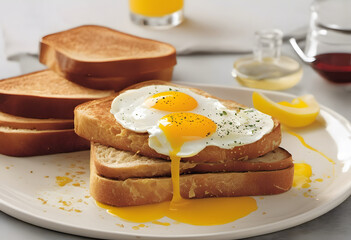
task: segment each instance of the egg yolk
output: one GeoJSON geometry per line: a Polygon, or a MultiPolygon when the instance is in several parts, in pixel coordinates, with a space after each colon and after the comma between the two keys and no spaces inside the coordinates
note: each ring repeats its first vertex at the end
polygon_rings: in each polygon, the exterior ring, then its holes
{"type": "Polygon", "coordinates": [[[159,127],[164,133],[166,137],[172,148],[169,154],[171,159],[171,171],[173,187],[173,195],[172,204],[173,208],[178,208],[174,205],[178,203],[182,200],[180,195],[179,178],[179,169],[180,157],[177,156],[177,154],[180,150],[184,142],[198,140],[207,137],[211,135],[216,131],[217,125],[210,119],[202,115],[197,114],[193,113],[188,113],[181,112],[177,113],[172,113],[167,115],[163,117],[159,120],[159,127]]]}
{"type": "Polygon", "coordinates": [[[192,97],[187,94],[181,92],[173,91],[168,91],[164,92],[158,93],[150,97],[145,101],[145,103],[148,107],[153,108],[159,110],[173,112],[186,111],[190,111],[196,108],[198,104],[196,100],[192,97]]]}
{"type": "Polygon", "coordinates": [[[180,147],[185,143],[183,142],[192,141],[207,137],[211,135],[216,131],[217,125],[210,119],[202,115],[197,114],[193,113],[188,113],[180,112],[178,113],[172,113],[167,115],[163,117],[159,120],[159,127],[164,133],[166,137],[174,151],[180,150],[180,147]]]}

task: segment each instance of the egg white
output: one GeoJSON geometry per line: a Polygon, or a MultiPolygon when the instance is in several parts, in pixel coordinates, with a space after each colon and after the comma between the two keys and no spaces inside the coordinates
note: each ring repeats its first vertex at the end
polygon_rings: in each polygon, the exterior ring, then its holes
{"type": "Polygon", "coordinates": [[[274,125],[272,118],[268,115],[262,113],[255,109],[251,108],[235,110],[228,109],[217,100],[199,95],[186,88],[180,88],[161,85],[156,85],[152,86],[148,86],[138,89],[129,90],[121,94],[114,99],[111,106],[111,112],[119,123],[125,128],[137,132],[142,133],[149,132],[149,146],[157,152],[161,154],[168,155],[173,150],[164,133],[158,126],[158,121],[164,116],[172,112],[162,111],[146,106],[145,100],[154,94],[167,91],[180,91],[189,95],[197,101],[198,105],[195,109],[190,112],[202,115],[211,119],[217,126],[216,132],[209,136],[198,140],[185,142],[177,154],[180,157],[189,157],[197,154],[207,146],[217,146],[221,148],[228,149],[257,141],[272,130],[274,125]]]}

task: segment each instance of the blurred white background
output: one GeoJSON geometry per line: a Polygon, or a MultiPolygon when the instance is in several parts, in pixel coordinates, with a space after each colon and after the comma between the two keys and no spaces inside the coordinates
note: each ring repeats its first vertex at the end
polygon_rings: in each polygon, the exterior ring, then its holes
{"type": "Polygon", "coordinates": [[[16,62],[10,61],[23,54],[38,54],[40,38],[45,35],[84,24],[94,24],[107,26],[125,32],[170,43],[176,47],[178,54],[186,54],[196,52],[250,52],[253,41],[253,33],[257,30],[268,28],[279,28],[287,35],[293,35],[304,36],[309,20],[309,7],[312,0],[193,0],[185,0],[184,8],[186,21],[176,28],[162,31],[136,26],[130,22],[129,17],[128,0],[26,0],[0,0],[0,79],[20,74],[19,66],[16,62]]]}

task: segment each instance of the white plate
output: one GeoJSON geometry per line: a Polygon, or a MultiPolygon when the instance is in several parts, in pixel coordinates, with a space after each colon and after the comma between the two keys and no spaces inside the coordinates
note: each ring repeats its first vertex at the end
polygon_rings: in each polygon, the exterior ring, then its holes
{"type": "MultiPolygon", "coordinates": [[[[322,106],[319,120],[311,126],[298,131],[311,146],[321,151],[335,161],[335,166],[319,154],[304,147],[297,138],[283,131],[282,147],[291,152],[296,162],[305,162],[311,165],[313,170],[312,183],[310,189],[299,189],[293,188],[289,192],[275,196],[255,197],[258,205],[258,210],[243,218],[229,224],[203,227],[171,222],[170,227],[147,223],[142,227],[135,223],[126,222],[108,214],[104,210],[97,207],[89,195],[88,184],[89,171],[88,167],[89,157],[89,151],[66,154],[24,158],[17,158],[0,155],[0,210],[19,219],[45,228],[78,235],[98,238],[121,239],[134,239],[138,237],[145,239],[165,238],[210,239],[231,239],[254,236],[284,229],[295,226],[315,218],[334,208],[347,198],[351,192],[351,153],[348,148],[351,144],[351,128],[350,123],[338,114],[322,106]],[[61,187],[56,184],[56,176],[66,176],[72,178],[73,182],[61,187]],[[314,180],[319,178],[323,178],[322,183],[314,180]]],[[[252,90],[204,85],[194,85],[224,99],[232,99],[250,106],[252,90]]],[[[265,92],[274,100],[290,100],[293,96],[275,92],[265,92]]]]}

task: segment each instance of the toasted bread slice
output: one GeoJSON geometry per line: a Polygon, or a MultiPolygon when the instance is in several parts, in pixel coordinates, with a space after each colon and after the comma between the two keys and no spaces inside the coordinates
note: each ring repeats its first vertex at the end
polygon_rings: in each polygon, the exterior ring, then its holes
{"type": "MultiPolygon", "coordinates": [[[[171,176],[171,162],[160,159],[150,158],[133,153],[119,150],[96,143],[91,143],[92,156],[97,175],[112,179],[124,180],[128,178],[141,178],[171,176]]],[[[180,173],[183,174],[193,173],[228,172],[259,171],[268,171],[285,169],[293,165],[291,154],[282,148],[278,148],[258,158],[242,161],[233,161],[225,163],[200,163],[180,162],[180,173]]]]}
{"type": "Polygon", "coordinates": [[[41,39],[40,62],[44,64],[62,76],[72,81],[84,86],[97,89],[111,89],[120,90],[137,82],[154,79],[159,79],[167,81],[171,80],[173,68],[176,63],[176,51],[171,45],[153,40],[141,38],[120,32],[106,27],[91,25],[86,25],[45,36],[41,39]]]}
{"type": "MultiPolygon", "coordinates": [[[[149,147],[148,142],[148,133],[138,133],[125,129],[115,120],[114,116],[110,113],[111,103],[116,96],[111,96],[106,98],[86,103],[78,106],[75,110],[75,130],[78,135],[90,141],[96,142],[107,146],[111,146],[118,149],[132,152],[149,157],[156,158],[169,159],[169,157],[158,153],[149,147]]],[[[182,159],[183,161],[196,162],[225,162],[239,160],[246,160],[256,158],[265,154],[277,148],[281,141],[281,131],[279,121],[275,119],[273,130],[257,141],[252,143],[236,147],[232,149],[224,149],[214,146],[209,146],[194,156],[182,159]]],[[[140,88],[144,86],[165,84],[171,86],[180,86],[161,81],[147,81],[149,82],[140,83],[132,86],[127,89],[133,89],[140,88]]],[[[244,106],[233,101],[219,99],[225,106],[231,109],[235,109],[244,106]]],[[[205,96],[217,98],[201,90],[191,88],[190,90],[205,96]]]]}
{"type": "Polygon", "coordinates": [[[0,154],[19,157],[42,155],[58,153],[69,152],[84,150],[88,150],[90,143],[86,140],[76,135],[73,129],[55,130],[39,130],[21,129],[17,129],[6,127],[0,126],[0,154]]]}
{"type": "MultiPolygon", "coordinates": [[[[288,191],[292,185],[294,169],[293,165],[284,169],[267,171],[228,172],[220,173],[208,173],[186,174],[180,176],[180,193],[183,198],[229,197],[242,196],[269,195],[282,193],[288,191]]],[[[90,176],[90,192],[92,197],[96,200],[102,203],[115,206],[130,206],[157,203],[172,200],[172,181],[170,177],[134,178],[129,178],[125,180],[117,180],[104,177],[97,174],[95,166],[95,151],[91,151],[90,176]]]]}
{"type": "Polygon", "coordinates": [[[105,97],[111,95],[115,91],[104,91],[86,88],[71,82],[61,77],[51,70],[45,70],[10,78],[0,81],[0,111],[17,116],[32,118],[50,118],[73,119],[73,111],[76,106],[84,102],[99,98],[105,97]]]}
{"type": "Polygon", "coordinates": [[[74,128],[74,124],[73,120],[67,119],[42,119],[28,118],[20,117],[0,112],[0,126],[11,127],[9,128],[25,129],[46,130],[55,130],[68,129],[72,129],[74,128]]]}

